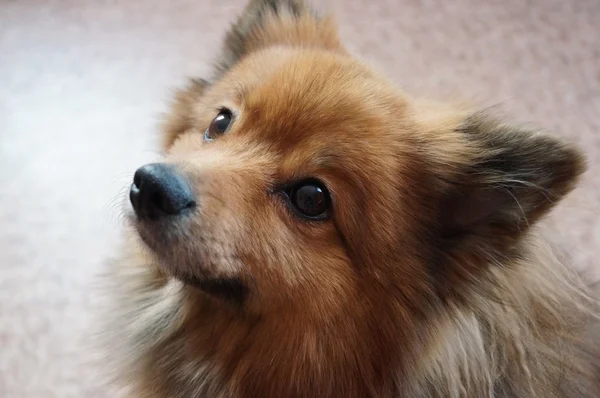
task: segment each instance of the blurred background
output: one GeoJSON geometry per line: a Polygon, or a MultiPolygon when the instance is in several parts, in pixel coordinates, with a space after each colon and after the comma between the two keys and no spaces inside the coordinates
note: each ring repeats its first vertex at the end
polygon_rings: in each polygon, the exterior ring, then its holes
{"type": "MultiPolygon", "coordinates": [[[[94,368],[87,365],[91,353],[82,348],[94,323],[93,305],[96,299],[93,281],[119,240],[119,225],[114,206],[137,166],[157,158],[157,123],[174,86],[181,84],[187,76],[206,76],[227,26],[241,10],[246,0],[0,0],[0,398],[114,397],[114,393],[102,386],[94,368]]],[[[502,109],[516,121],[537,124],[575,141],[587,151],[590,169],[579,190],[562,205],[547,224],[550,239],[578,269],[584,270],[591,279],[600,276],[600,214],[597,210],[600,197],[600,0],[449,0],[313,0],[322,8],[336,12],[343,38],[352,52],[364,57],[410,92],[441,97],[458,96],[502,109]]]]}

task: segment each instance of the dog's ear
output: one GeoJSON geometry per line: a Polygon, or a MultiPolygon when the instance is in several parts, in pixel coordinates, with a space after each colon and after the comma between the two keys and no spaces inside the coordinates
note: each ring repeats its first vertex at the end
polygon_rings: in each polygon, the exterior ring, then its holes
{"type": "Polygon", "coordinates": [[[226,36],[221,55],[217,60],[216,67],[216,79],[232,67],[241,59],[249,53],[271,45],[280,45],[314,47],[326,48],[332,50],[341,50],[336,24],[331,17],[321,18],[304,0],[251,0],[238,19],[232,26],[226,36]]]}
{"type": "Polygon", "coordinates": [[[464,160],[449,179],[448,188],[442,202],[440,217],[443,230],[447,237],[474,236],[478,245],[492,246],[498,250],[503,245],[510,245],[544,215],[572,189],[585,169],[585,163],[582,153],[574,146],[560,139],[539,131],[508,125],[488,116],[478,114],[468,118],[454,134],[464,143],[460,156],[464,160]]]}

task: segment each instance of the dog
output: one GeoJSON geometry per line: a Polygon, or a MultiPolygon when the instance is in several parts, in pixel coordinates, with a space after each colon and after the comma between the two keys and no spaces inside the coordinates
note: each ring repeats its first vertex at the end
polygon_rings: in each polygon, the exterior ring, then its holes
{"type": "Polygon", "coordinates": [[[598,297],[539,237],[539,223],[576,185],[586,167],[583,154],[572,144],[542,131],[508,123],[496,115],[460,104],[442,103],[411,97],[374,70],[351,55],[341,44],[333,17],[317,13],[302,0],[252,0],[228,32],[211,77],[192,80],[176,94],[164,124],[164,159],[137,169],[127,199],[127,237],[117,259],[111,263],[107,287],[114,305],[106,316],[107,362],[132,397],[164,398],[195,397],[252,398],[315,397],[600,397],[598,297]]]}

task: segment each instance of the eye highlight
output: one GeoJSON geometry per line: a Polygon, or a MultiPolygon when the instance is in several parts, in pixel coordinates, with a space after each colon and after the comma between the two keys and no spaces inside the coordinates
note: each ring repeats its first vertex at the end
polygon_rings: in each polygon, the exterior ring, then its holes
{"type": "Polygon", "coordinates": [[[317,180],[309,179],[301,182],[290,188],[287,194],[291,206],[298,215],[311,220],[322,220],[328,217],[331,205],[331,199],[328,191],[324,184],[317,180]]]}
{"type": "Polygon", "coordinates": [[[232,112],[226,108],[222,108],[217,115],[213,120],[205,132],[204,137],[205,141],[212,141],[219,136],[225,134],[229,128],[233,118],[232,112]]]}

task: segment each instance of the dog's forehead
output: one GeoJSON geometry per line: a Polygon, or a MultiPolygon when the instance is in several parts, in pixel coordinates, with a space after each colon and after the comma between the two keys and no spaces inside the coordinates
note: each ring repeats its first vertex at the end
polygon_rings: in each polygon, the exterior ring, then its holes
{"type": "Polygon", "coordinates": [[[348,57],[324,52],[306,50],[294,53],[276,52],[262,54],[242,65],[237,71],[241,106],[240,129],[247,134],[252,134],[262,142],[268,142],[284,150],[297,145],[302,141],[318,138],[331,140],[333,136],[342,134],[347,139],[352,132],[359,139],[369,134],[371,129],[382,122],[389,110],[385,103],[391,99],[386,89],[369,69],[348,57]]]}

